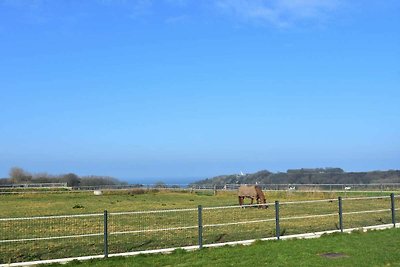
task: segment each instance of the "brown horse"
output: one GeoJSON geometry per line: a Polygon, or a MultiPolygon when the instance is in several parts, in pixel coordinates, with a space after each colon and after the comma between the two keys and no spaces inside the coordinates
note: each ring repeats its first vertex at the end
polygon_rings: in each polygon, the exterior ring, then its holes
{"type": "MultiPolygon", "coordinates": [[[[251,203],[252,205],[255,198],[258,204],[266,204],[266,199],[264,194],[259,186],[251,186],[241,185],[238,190],[238,193],[239,205],[243,205],[244,199],[246,197],[251,199],[251,203]]],[[[259,208],[268,208],[268,205],[260,205],[259,208]]]]}

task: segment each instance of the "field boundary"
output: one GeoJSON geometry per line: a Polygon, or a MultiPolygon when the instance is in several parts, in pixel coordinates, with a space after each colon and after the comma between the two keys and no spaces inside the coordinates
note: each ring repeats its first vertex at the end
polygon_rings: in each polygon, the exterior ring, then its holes
{"type": "MultiPolygon", "coordinates": [[[[87,256],[66,258],[58,259],[44,260],[25,262],[12,263],[8,264],[0,264],[1,267],[35,266],[33,265],[46,264],[57,263],[64,264],[75,260],[82,261],[96,259],[102,259],[107,258],[103,255],[93,255],[91,256],[87,256]]],[[[182,249],[188,251],[200,250],[199,246],[195,245],[196,246],[190,246],[178,247],[163,249],[150,250],[130,252],[110,254],[109,253],[108,257],[122,257],[133,256],[143,254],[155,254],[159,253],[166,254],[171,253],[178,249],[182,249]]],[[[280,237],[281,240],[300,239],[305,239],[318,238],[325,234],[341,233],[341,230],[329,230],[325,231],[315,232],[299,234],[283,236],[280,237]]],[[[232,246],[239,245],[250,245],[259,240],[264,241],[278,240],[277,237],[270,237],[266,238],[246,240],[226,242],[222,243],[208,244],[203,245],[203,247],[208,248],[219,247],[228,245],[232,246]]],[[[350,233],[354,231],[361,231],[365,232],[371,230],[383,230],[393,228],[400,228],[400,224],[396,224],[394,227],[393,224],[383,224],[381,225],[369,226],[353,228],[343,229],[343,233],[350,233]]]]}
{"type": "MultiPolygon", "coordinates": [[[[182,191],[214,191],[215,194],[218,191],[236,191],[241,184],[205,184],[201,185],[191,184],[165,184],[161,185],[157,184],[142,184],[120,185],[79,186],[70,187],[65,183],[47,183],[43,184],[14,184],[0,185],[0,194],[53,193],[74,193],[93,192],[94,190],[115,191],[125,191],[134,189],[147,190],[159,190],[182,191]],[[35,189],[48,189],[44,190],[35,191],[35,189]]],[[[400,183],[380,183],[358,184],[302,184],[296,183],[292,184],[288,183],[273,183],[269,184],[257,184],[264,191],[268,191],[273,192],[277,191],[322,192],[334,192],[339,193],[356,192],[363,193],[386,192],[400,192],[400,183]]]]}

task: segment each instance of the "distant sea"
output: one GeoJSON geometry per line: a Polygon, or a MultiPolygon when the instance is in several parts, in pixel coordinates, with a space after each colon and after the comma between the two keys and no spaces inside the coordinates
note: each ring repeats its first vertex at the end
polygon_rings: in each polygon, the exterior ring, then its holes
{"type": "Polygon", "coordinates": [[[118,179],[125,182],[127,182],[130,184],[154,184],[160,182],[162,182],[166,184],[170,184],[183,185],[189,184],[193,182],[205,179],[205,177],[187,177],[183,178],[169,177],[150,177],[148,178],[124,178],[118,179]]]}

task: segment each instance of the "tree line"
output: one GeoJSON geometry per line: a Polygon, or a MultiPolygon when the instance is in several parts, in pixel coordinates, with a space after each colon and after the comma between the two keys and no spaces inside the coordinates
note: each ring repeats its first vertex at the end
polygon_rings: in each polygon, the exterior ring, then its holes
{"type": "Polygon", "coordinates": [[[301,169],[290,169],[285,172],[280,172],[274,173],[267,170],[264,170],[254,173],[242,175],[236,174],[226,175],[222,175],[198,181],[192,184],[195,185],[201,185],[212,184],[216,185],[235,184],[317,184],[359,184],[382,183],[400,183],[400,170],[377,171],[361,172],[346,172],[340,168],[318,168],[310,169],[303,168],[301,169]]]}
{"type": "Polygon", "coordinates": [[[67,186],[73,187],[80,186],[89,186],[112,185],[124,185],[128,183],[122,182],[115,178],[114,177],[106,176],[91,175],[87,176],[79,176],[74,173],[69,173],[56,175],[45,173],[31,173],[19,167],[12,167],[9,172],[9,178],[4,178],[0,179],[0,184],[18,184],[41,183],[67,183],[67,186]]]}

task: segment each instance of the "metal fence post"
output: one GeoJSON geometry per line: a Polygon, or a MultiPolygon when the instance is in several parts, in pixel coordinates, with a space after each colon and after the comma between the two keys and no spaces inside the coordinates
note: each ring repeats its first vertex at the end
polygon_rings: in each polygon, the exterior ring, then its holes
{"type": "Polygon", "coordinates": [[[107,258],[108,256],[108,214],[107,210],[104,210],[104,257],[107,258]]]}
{"type": "Polygon", "coordinates": [[[343,231],[343,217],[342,202],[342,197],[338,197],[339,213],[339,226],[342,233],[343,231]]]}
{"type": "Polygon", "coordinates": [[[391,210],[392,220],[393,226],[395,229],[396,225],[396,221],[395,208],[395,202],[394,193],[391,193],[390,198],[391,196],[391,210]]]}
{"type": "Polygon", "coordinates": [[[202,207],[200,204],[198,207],[198,237],[199,249],[202,249],[203,245],[203,230],[202,213],[202,207]]]}
{"type": "Polygon", "coordinates": [[[276,230],[276,234],[277,240],[280,240],[280,229],[279,212],[279,201],[275,201],[275,208],[276,230]]]}

